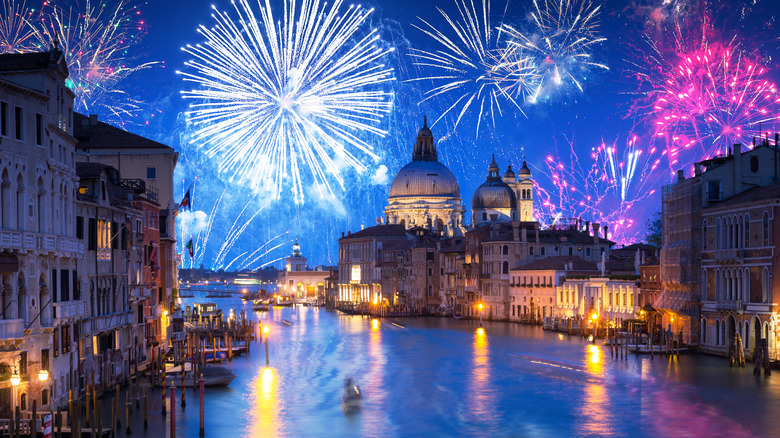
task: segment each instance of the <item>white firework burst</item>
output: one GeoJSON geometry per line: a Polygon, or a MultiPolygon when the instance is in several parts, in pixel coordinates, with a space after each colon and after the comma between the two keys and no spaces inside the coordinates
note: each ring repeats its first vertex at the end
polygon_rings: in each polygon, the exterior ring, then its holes
{"type": "Polygon", "coordinates": [[[181,73],[185,80],[196,84],[196,89],[182,92],[184,97],[193,101],[187,115],[194,128],[193,140],[211,156],[219,158],[219,168],[234,180],[247,184],[257,191],[269,191],[277,199],[288,187],[297,203],[304,200],[304,174],[311,174],[317,189],[331,193],[333,179],[343,190],[344,184],[340,169],[347,167],[362,171],[367,168],[361,159],[378,158],[367,138],[383,137],[386,133],[380,126],[382,119],[392,109],[393,97],[388,84],[394,80],[393,71],[382,63],[392,48],[385,48],[376,29],[367,29],[367,20],[373,10],[354,6],[342,8],[343,0],[335,0],[331,5],[317,0],[284,0],[282,17],[275,16],[269,0],[257,0],[257,14],[248,0],[235,0],[233,17],[214,8],[215,25],[210,28],[201,25],[198,30],[206,40],[202,44],[185,46],[183,50],[194,58],[186,64],[190,70],[181,73]]]}

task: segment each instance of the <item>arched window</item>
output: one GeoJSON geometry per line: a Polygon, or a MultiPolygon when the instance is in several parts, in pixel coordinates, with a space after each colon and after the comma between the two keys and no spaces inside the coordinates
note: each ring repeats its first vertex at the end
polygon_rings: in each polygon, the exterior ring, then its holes
{"type": "Polygon", "coordinates": [[[743,243],[744,239],[742,235],[744,232],[744,217],[740,215],[739,220],[739,224],[736,236],[735,235],[736,241],[735,247],[738,248],[743,247],[743,243]]]}
{"type": "Polygon", "coordinates": [[[707,222],[705,219],[703,222],[701,235],[702,233],[702,249],[703,251],[707,251],[707,222]]]}
{"type": "Polygon", "coordinates": [[[504,261],[503,264],[502,269],[502,273],[504,274],[508,274],[509,272],[509,265],[508,261],[504,261]]]}
{"type": "Polygon", "coordinates": [[[769,270],[765,266],[762,273],[762,303],[766,303],[770,296],[770,288],[771,286],[769,282],[769,270]]]}
{"type": "Polygon", "coordinates": [[[569,247],[569,251],[568,251],[570,256],[573,255],[573,247],[569,247]]]}
{"type": "Polygon", "coordinates": [[[759,169],[759,162],[758,157],[753,156],[755,157],[751,157],[750,164],[750,169],[752,173],[757,173],[759,169]]]}
{"type": "Polygon", "coordinates": [[[24,213],[25,209],[25,199],[24,189],[25,191],[24,182],[22,177],[20,173],[17,177],[16,192],[16,210],[17,214],[16,221],[16,228],[19,230],[25,230],[25,217],[24,213]]]}
{"type": "Polygon", "coordinates": [[[726,323],[727,322],[723,321],[721,323],[721,333],[720,335],[721,345],[726,345],[726,323]]]}
{"type": "Polygon", "coordinates": [[[744,247],[749,249],[750,245],[750,218],[749,214],[745,214],[744,231],[744,247]]]}
{"type": "Polygon", "coordinates": [[[702,344],[706,344],[707,340],[706,332],[707,328],[707,322],[706,318],[702,318],[701,327],[701,340],[702,344]]]}
{"type": "Polygon", "coordinates": [[[504,245],[502,248],[502,254],[504,255],[508,255],[509,253],[509,249],[507,245],[504,245]]]}
{"type": "Polygon", "coordinates": [[[770,242],[769,216],[767,211],[766,213],[766,210],[763,214],[763,230],[762,234],[763,242],[763,246],[769,246],[770,242]]]}
{"type": "Polygon", "coordinates": [[[708,301],[707,286],[707,273],[706,269],[702,269],[701,291],[702,289],[701,297],[702,301],[708,301]]]}
{"type": "Polygon", "coordinates": [[[540,253],[543,257],[546,253],[546,249],[545,247],[541,247],[540,252],[540,253]]]}
{"type": "Polygon", "coordinates": [[[11,183],[7,169],[4,169],[0,178],[0,228],[10,228],[11,214],[12,209],[11,206],[12,199],[11,198],[11,183]]]}
{"type": "Polygon", "coordinates": [[[745,302],[750,302],[750,272],[748,268],[746,268],[742,271],[743,285],[743,295],[745,302]]]}
{"type": "Polygon", "coordinates": [[[722,249],[721,236],[721,220],[722,219],[718,218],[716,224],[716,249],[722,249]]]}
{"type": "Polygon", "coordinates": [[[720,345],[720,322],[721,321],[717,320],[715,322],[715,335],[716,335],[715,339],[715,343],[716,345],[720,345]]]}

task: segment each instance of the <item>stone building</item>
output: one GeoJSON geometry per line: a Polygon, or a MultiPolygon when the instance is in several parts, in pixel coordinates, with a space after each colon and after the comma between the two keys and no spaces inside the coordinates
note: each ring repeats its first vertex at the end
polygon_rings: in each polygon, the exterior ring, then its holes
{"type": "Polygon", "coordinates": [[[331,273],[327,267],[318,266],[311,270],[306,263],[307,259],[301,253],[299,244],[295,241],[292,254],[285,259],[285,269],[279,272],[277,282],[278,291],[281,293],[294,295],[297,299],[306,298],[310,298],[314,299],[323,294],[326,286],[326,279],[331,273]]]}
{"type": "Polygon", "coordinates": [[[412,161],[401,169],[392,182],[389,194],[388,205],[385,209],[386,223],[402,225],[406,229],[418,226],[433,229],[447,236],[463,234],[465,225],[464,217],[465,209],[462,204],[458,182],[450,170],[443,164],[438,161],[438,155],[432,131],[427,127],[427,120],[424,120],[424,126],[419,130],[413,153],[412,161]]]}
{"type": "Polygon", "coordinates": [[[28,411],[34,399],[43,410],[63,404],[69,390],[79,388],[77,373],[80,353],[76,343],[79,327],[77,322],[83,312],[84,298],[80,285],[83,277],[78,265],[85,247],[76,237],[75,214],[75,198],[77,183],[74,157],[76,140],[73,136],[73,91],[67,87],[68,69],[63,54],[54,43],[51,50],[37,53],[0,55],[0,291],[2,295],[0,333],[0,417],[8,418],[14,405],[28,411]],[[9,378],[13,372],[20,376],[21,384],[13,389],[9,378]],[[40,370],[46,371],[46,381],[39,378],[40,370]]]}

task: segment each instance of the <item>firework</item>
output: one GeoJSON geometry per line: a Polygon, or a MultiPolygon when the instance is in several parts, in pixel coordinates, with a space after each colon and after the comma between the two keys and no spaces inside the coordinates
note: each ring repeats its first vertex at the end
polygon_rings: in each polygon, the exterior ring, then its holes
{"type": "Polygon", "coordinates": [[[523,50],[507,51],[500,24],[491,22],[491,6],[489,0],[483,0],[479,12],[473,2],[467,4],[465,0],[455,0],[460,17],[454,18],[441,9],[437,8],[446,23],[443,31],[420,17],[421,25],[412,25],[437,43],[439,49],[432,51],[411,49],[410,55],[415,65],[429,72],[411,81],[430,81],[434,87],[425,93],[424,101],[444,95],[451,96],[452,102],[433,124],[450,113],[456,114],[455,127],[459,124],[463,116],[471,110],[477,113],[477,134],[484,119],[489,119],[495,128],[495,116],[502,114],[502,103],[507,101],[522,112],[520,104],[528,95],[538,88],[540,78],[531,58],[525,55],[523,50]]]}
{"type": "Polygon", "coordinates": [[[611,239],[624,243],[633,243],[641,230],[635,227],[636,208],[655,193],[653,173],[658,164],[661,153],[654,146],[644,150],[639,144],[646,144],[633,134],[621,145],[616,141],[611,144],[604,143],[592,148],[588,161],[581,162],[573,142],[569,142],[569,157],[565,159],[552,154],[545,157],[545,165],[537,169],[551,182],[549,191],[541,185],[537,186],[539,205],[537,220],[555,225],[571,218],[582,218],[608,225],[611,231],[611,239]]]}
{"type": "Polygon", "coordinates": [[[761,136],[763,131],[775,129],[780,119],[780,96],[774,83],[767,79],[767,71],[758,62],[731,45],[709,44],[705,42],[703,47],[692,52],[677,53],[674,57],[677,65],[665,65],[658,78],[653,81],[653,90],[647,93],[653,106],[649,118],[653,124],[656,137],[665,143],[670,170],[692,162],[726,153],[727,149],[736,143],[749,146],[753,138],[761,136]]]}
{"type": "Polygon", "coordinates": [[[135,18],[139,12],[137,7],[130,5],[130,0],[120,0],[113,6],[89,0],[70,2],[68,7],[61,6],[56,2],[44,2],[44,10],[27,9],[25,3],[18,4],[11,0],[4,0],[4,12],[0,21],[0,51],[21,53],[38,51],[55,44],[65,53],[70,75],[67,85],[76,93],[75,110],[85,113],[101,112],[109,120],[123,125],[126,120],[136,116],[141,108],[141,103],[119,88],[118,84],[132,74],[156,64],[152,62],[132,66],[127,54],[129,48],[140,40],[145,32],[144,22],[135,18]]]}
{"type": "Polygon", "coordinates": [[[591,68],[608,69],[606,65],[591,60],[591,51],[606,39],[598,36],[599,23],[598,18],[600,6],[596,6],[589,0],[543,0],[541,7],[538,0],[534,0],[534,10],[531,14],[534,26],[533,32],[525,32],[518,28],[504,24],[503,29],[507,32],[510,39],[508,44],[509,50],[519,50],[534,58],[537,69],[541,79],[533,94],[527,100],[531,103],[535,102],[547,92],[570,83],[574,84],[579,90],[583,91],[581,82],[591,68]]]}
{"type": "Polygon", "coordinates": [[[36,11],[27,7],[25,2],[18,3],[13,0],[2,0],[0,17],[0,53],[23,53],[39,49],[40,43],[38,36],[37,30],[31,23],[34,18],[36,11]]]}
{"type": "Polygon", "coordinates": [[[288,186],[297,204],[304,201],[303,173],[306,168],[323,194],[332,193],[331,178],[343,189],[344,185],[341,168],[345,166],[363,172],[366,168],[361,158],[378,158],[363,135],[383,136],[387,133],[378,126],[392,106],[393,96],[387,89],[394,75],[381,61],[393,50],[384,48],[376,29],[366,30],[367,20],[373,11],[351,6],[342,12],[343,0],[337,0],[330,6],[317,0],[285,0],[283,16],[276,18],[268,1],[258,4],[258,16],[247,0],[234,2],[236,19],[214,8],[215,27],[198,29],[205,39],[205,43],[182,48],[195,59],[186,64],[191,70],[180,74],[198,88],[181,93],[193,101],[187,115],[194,128],[193,140],[212,157],[218,157],[220,171],[229,174],[232,180],[248,184],[257,191],[265,190],[277,199],[288,186]]]}

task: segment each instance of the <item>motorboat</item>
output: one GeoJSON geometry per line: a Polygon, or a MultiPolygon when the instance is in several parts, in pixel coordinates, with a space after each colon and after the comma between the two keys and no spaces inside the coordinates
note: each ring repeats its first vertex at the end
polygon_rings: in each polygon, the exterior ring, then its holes
{"type": "Polygon", "coordinates": [[[345,414],[355,413],[361,409],[362,395],[358,386],[350,377],[345,380],[344,392],[341,398],[341,402],[342,408],[345,414]]]}
{"type": "Polygon", "coordinates": [[[256,311],[268,311],[270,308],[270,303],[266,300],[255,300],[253,304],[253,310],[256,311]]]}
{"type": "Polygon", "coordinates": [[[293,305],[294,303],[293,296],[289,295],[278,295],[276,301],[277,302],[273,305],[276,307],[289,307],[293,305]]]}
{"type": "MultiPolygon", "coordinates": [[[[199,368],[199,373],[203,375],[204,381],[204,386],[228,386],[237,376],[230,370],[222,366],[207,365],[199,368]]],[[[185,384],[194,386],[198,384],[198,376],[193,380],[191,363],[185,363],[185,384]]],[[[180,375],[182,366],[177,366],[166,368],[166,375],[180,375]]],[[[179,381],[177,377],[174,381],[178,384],[179,381]]]]}

